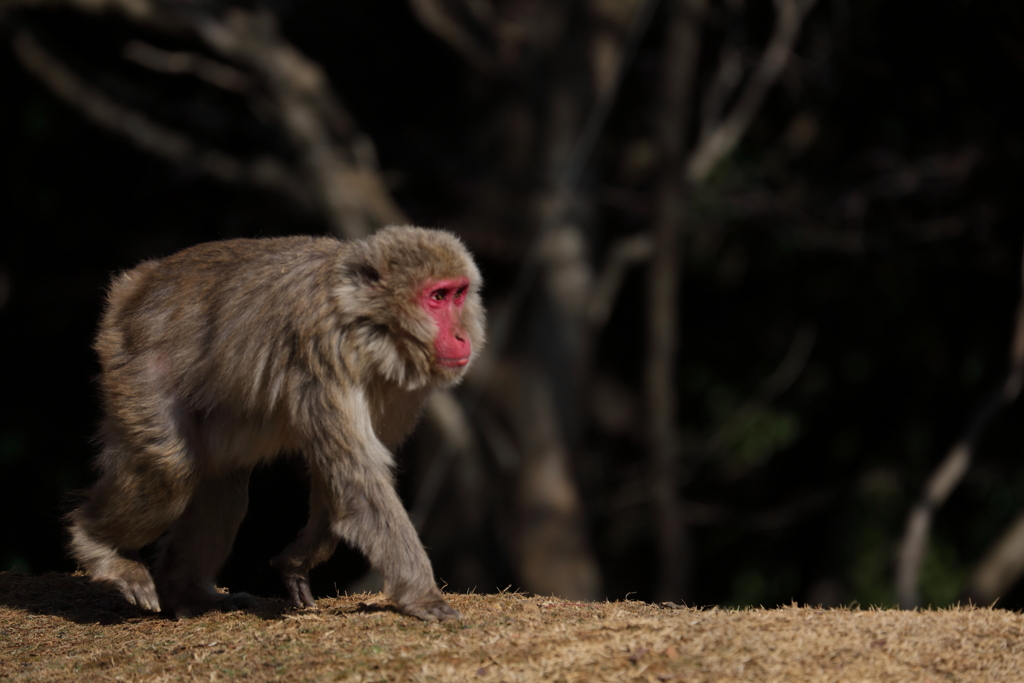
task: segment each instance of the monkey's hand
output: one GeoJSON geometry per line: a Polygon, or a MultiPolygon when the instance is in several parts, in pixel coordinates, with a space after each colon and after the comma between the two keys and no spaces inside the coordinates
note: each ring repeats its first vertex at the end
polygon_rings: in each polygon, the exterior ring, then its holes
{"type": "Polygon", "coordinates": [[[461,614],[449,605],[447,601],[439,594],[437,596],[412,602],[396,601],[397,608],[403,613],[427,621],[438,621],[461,620],[461,614]]]}
{"type": "Polygon", "coordinates": [[[315,608],[315,601],[311,593],[308,576],[306,572],[282,572],[282,579],[285,584],[291,601],[294,606],[298,608],[315,608]]]}
{"type": "Polygon", "coordinates": [[[280,571],[281,578],[286,587],[292,604],[298,608],[315,608],[315,602],[310,589],[308,573],[309,568],[307,563],[289,553],[290,547],[270,560],[270,565],[280,571]]]}

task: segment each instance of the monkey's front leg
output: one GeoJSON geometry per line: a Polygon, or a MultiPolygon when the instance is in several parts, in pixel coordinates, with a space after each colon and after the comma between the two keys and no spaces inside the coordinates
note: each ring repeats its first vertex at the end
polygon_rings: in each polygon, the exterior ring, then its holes
{"type": "Polygon", "coordinates": [[[358,547],[365,553],[372,566],[380,571],[384,578],[384,591],[401,612],[429,621],[459,619],[462,615],[450,606],[437,587],[430,561],[414,527],[395,490],[390,471],[377,473],[369,482],[360,481],[356,486],[350,485],[349,513],[342,517],[338,526],[344,538],[358,547]]]}
{"type": "Polygon", "coordinates": [[[385,580],[384,591],[401,612],[426,620],[460,619],[460,614],[450,606],[436,586],[430,561],[395,490],[389,467],[390,455],[382,445],[374,444],[384,453],[361,454],[341,462],[320,463],[311,465],[311,518],[297,540],[271,562],[281,571],[293,602],[298,606],[313,606],[308,584],[308,570],[331,555],[340,537],[360,549],[373,567],[381,572],[385,580]]]}

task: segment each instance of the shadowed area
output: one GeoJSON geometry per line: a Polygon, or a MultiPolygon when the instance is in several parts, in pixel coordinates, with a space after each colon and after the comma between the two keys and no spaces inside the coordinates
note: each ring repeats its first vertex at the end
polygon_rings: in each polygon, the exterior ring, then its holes
{"type": "MultiPolygon", "coordinates": [[[[92,624],[109,625],[137,622],[150,619],[163,619],[164,617],[129,604],[117,591],[92,583],[82,574],[49,573],[34,577],[8,572],[0,572],[0,604],[13,611],[57,617],[80,624],[92,624]]],[[[270,598],[260,598],[254,607],[245,611],[264,619],[279,619],[289,608],[287,601],[270,598]]]]}

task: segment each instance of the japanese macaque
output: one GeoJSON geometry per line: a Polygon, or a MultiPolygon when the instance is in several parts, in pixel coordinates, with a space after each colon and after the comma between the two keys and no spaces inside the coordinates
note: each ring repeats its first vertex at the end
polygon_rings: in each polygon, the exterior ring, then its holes
{"type": "Polygon", "coordinates": [[[430,561],[394,488],[392,450],[409,434],[430,391],[458,383],[485,342],[480,273],[463,244],[450,233],[411,227],[389,227],[359,242],[310,237],[229,240],[198,245],[163,259],[145,262],[114,279],[95,344],[101,363],[100,385],[105,416],[100,431],[99,480],[69,517],[72,553],[94,581],[115,587],[134,605],[179,616],[252,605],[251,595],[218,593],[213,580],[227,558],[246,509],[248,480],[254,467],[283,452],[300,452],[308,464],[311,482],[310,517],[297,539],[272,559],[296,607],[314,607],[307,573],[329,557],[341,538],[360,549],[385,579],[385,593],[402,612],[428,621],[460,618],[436,586],[430,561]],[[152,575],[138,550],[160,538],[152,575]]]}

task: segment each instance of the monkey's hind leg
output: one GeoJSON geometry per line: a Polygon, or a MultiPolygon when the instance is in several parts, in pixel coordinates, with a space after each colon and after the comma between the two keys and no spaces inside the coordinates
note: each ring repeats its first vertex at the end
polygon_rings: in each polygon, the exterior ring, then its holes
{"type": "Polygon", "coordinates": [[[322,476],[317,476],[315,471],[311,478],[310,511],[308,523],[301,531],[298,538],[270,561],[271,566],[278,569],[294,606],[300,608],[315,608],[315,600],[310,588],[309,579],[309,570],[328,559],[334,552],[340,540],[340,536],[333,532],[331,522],[335,508],[330,497],[331,490],[322,476]]]}
{"type": "Polygon", "coordinates": [[[255,605],[256,600],[247,593],[228,594],[217,592],[214,579],[229,555],[248,503],[248,486],[251,470],[245,469],[221,476],[206,476],[201,479],[184,514],[172,525],[166,537],[162,540],[154,571],[157,589],[163,610],[179,618],[193,616],[214,609],[224,610],[243,609],[255,605]]]}
{"type": "Polygon", "coordinates": [[[83,505],[69,514],[72,554],[94,582],[118,589],[130,603],[152,611],[160,611],[160,603],[153,579],[138,555],[140,549],[156,540],[183,511],[190,495],[193,478],[186,472],[179,472],[156,464],[168,461],[151,452],[137,453],[108,442],[100,459],[104,471],[99,481],[89,492],[83,505]]]}

